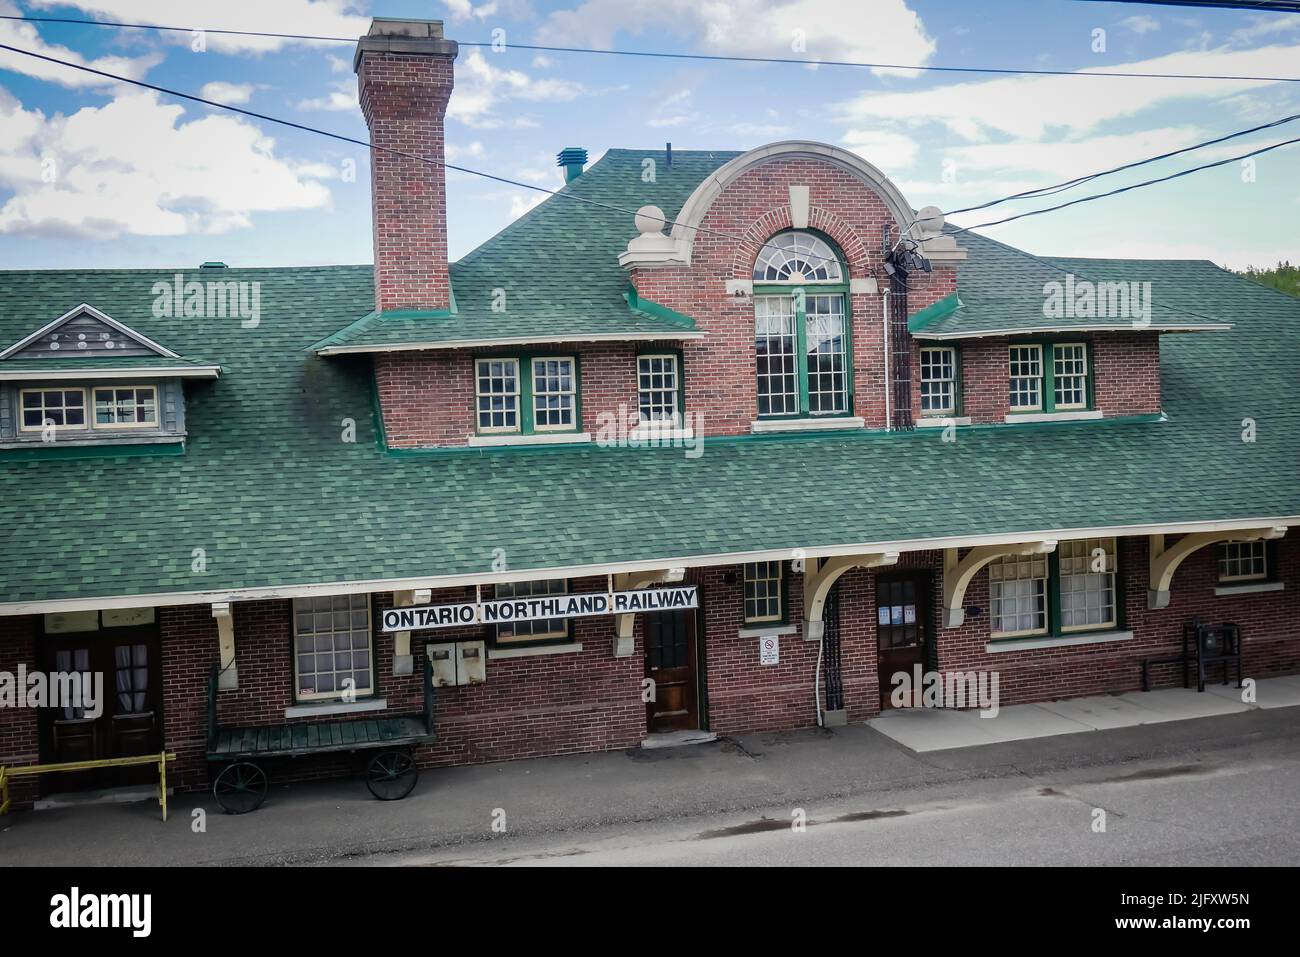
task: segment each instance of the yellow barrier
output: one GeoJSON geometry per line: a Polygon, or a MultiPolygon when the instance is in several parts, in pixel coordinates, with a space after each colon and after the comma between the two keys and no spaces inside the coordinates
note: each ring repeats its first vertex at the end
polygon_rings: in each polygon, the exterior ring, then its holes
{"type": "Polygon", "coordinates": [[[158,797],[162,811],[162,818],[165,823],[167,816],[166,762],[175,760],[175,753],[162,752],[155,754],[116,758],[10,767],[0,765],[0,815],[6,814],[10,808],[9,789],[9,778],[55,772],[92,770],[102,768],[136,766],[156,764],[159,772],[159,782],[158,797]]]}

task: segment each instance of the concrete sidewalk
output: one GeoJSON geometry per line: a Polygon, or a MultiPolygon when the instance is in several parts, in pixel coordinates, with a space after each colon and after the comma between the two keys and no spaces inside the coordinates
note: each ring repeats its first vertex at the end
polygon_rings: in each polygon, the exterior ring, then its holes
{"type": "Polygon", "coordinates": [[[1300,748],[1300,709],[1247,712],[1225,716],[923,754],[911,752],[867,725],[743,737],[681,748],[616,752],[427,771],[406,801],[382,802],[372,799],[359,779],[273,788],[263,809],[241,817],[223,815],[207,793],[177,795],[164,825],[154,801],[19,813],[0,820],[0,863],[35,865],[264,864],[337,862],[561,833],[579,835],[600,828],[625,829],[772,807],[853,799],[880,806],[905,792],[949,793],[959,800],[972,781],[1004,780],[1022,787],[1025,777],[1071,773],[1107,764],[1140,767],[1139,761],[1199,763],[1216,750],[1221,761],[1231,761],[1247,744],[1264,757],[1294,755],[1300,748]],[[492,829],[505,814],[506,836],[492,829]]]}
{"type": "Polygon", "coordinates": [[[1300,706],[1300,675],[1257,681],[1255,703],[1245,703],[1236,684],[1207,684],[1205,693],[1179,688],[1080,698],[1044,703],[1002,707],[995,716],[985,717],[979,711],[933,708],[895,709],[867,722],[870,726],[916,752],[928,752],[1100,730],[1109,730],[1267,709],[1300,706]]]}

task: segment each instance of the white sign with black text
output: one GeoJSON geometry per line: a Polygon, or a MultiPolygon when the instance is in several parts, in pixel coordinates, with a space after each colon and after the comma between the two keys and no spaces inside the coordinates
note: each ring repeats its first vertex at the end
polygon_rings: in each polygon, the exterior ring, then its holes
{"type": "Polygon", "coordinates": [[[760,648],[760,665],[775,665],[779,664],[779,637],[775,635],[767,635],[759,638],[760,648]]]}
{"type": "Polygon", "coordinates": [[[382,613],[381,630],[386,633],[471,625],[572,618],[588,616],[628,614],[652,611],[698,608],[697,586],[682,586],[629,591],[546,595],[454,604],[390,608],[382,613]]]}

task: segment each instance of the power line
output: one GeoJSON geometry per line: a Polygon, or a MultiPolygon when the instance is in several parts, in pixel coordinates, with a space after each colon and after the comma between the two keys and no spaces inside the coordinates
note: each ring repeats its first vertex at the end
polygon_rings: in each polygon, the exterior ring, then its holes
{"type": "MultiPolygon", "coordinates": [[[[1218,74],[1155,73],[1124,71],[943,66],[785,57],[769,57],[660,51],[647,51],[530,44],[500,43],[493,41],[457,41],[461,46],[505,50],[511,49],[538,52],[737,63],[770,64],[968,74],[1041,76],[1073,76],[1210,80],[1300,83],[1300,77],[1283,76],[1218,74]]],[[[0,19],[25,22],[151,30],[162,32],[202,33],[217,35],[298,40],[314,42],[356,43],[358,38],[229,29],[216,29],[71,18],[0,15],[0,19]]]]}
{"type": "MultiPolygon", "coordinates": [[[[369,141],[314,127],[135,79],[6,44],[0,44],[0,49],[74,69],[83,72],[257,119],[359,146],[520,188],[528,189],[634,217],[638,212],[561,190],[555,190],[454,164],[438,159],[375,144],[369,141]]],[[[690,226],[665,218],[664,226],[676,226],[739,243],[751,245],[758,249],[768,248],[781,249],[770,242],[760,242],[701,226],[690,226]]],[[[1110,193],[1085,197],[1063,205],[1073,205],[1198,171],[1193,169],[1145,183],[1135,184],[1110,193]]],[[[1300,140],[1296,139],[1202,167],[1208,168],[1267,151],[1300,140]]],[[[1013,247],[1004,247],[1062,272],[1071,271],[1013,247]]],[[[1178,310],[1153,301],[1153,306],[1214,321],[1213,317],[1206,316],[1186,310],[1178,310]]],[[[806,252],[809,258],[830,262],[840,260],[806,252]]],[[[1050,211],[1045,209],[1006,219],[999,222],[1050,211]]],[[[976,226],[953,230],[947,234],[964,232],[983,227],[976,226]]]]}

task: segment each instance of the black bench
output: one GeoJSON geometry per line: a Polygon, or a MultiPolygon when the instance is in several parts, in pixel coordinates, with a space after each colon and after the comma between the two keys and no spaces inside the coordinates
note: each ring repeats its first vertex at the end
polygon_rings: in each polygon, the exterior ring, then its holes
{"type": "Polygon", "coordinates": [[[251,812],[263,803],[269,784],[261,763],[266,759],[336,752],[377,751],[367,764],[366,786],[377,799],[395,800],[407,797],[419,778],[411,747],[436,740],[434,725],[432,667],[426,660],[423,677],[424,703],[422,714],[376,718],[368,716],[327,721],[250,726],[220,726],[217,719],[218,666],[214,664],[209,683],[207,761],[227,763],[214,779],[213,795],[224,811],[235,814],[251,812]]]}
{"type": "Polygon", "coordinates": [[[1242,655],[1240,631],[1236,624],[1228,622],[1217,625],[1205,624],[1195,617],[1183,629],[1183,646],[1181,655],[1155,657],[1144,659],[1142,663],[1142,691],[1149,691],[1149,671],[1152,665],[1181,664],[1183,673],[1183,688],[1189,687],[1188,676],[1191,664],[1195,661],[1198,677],[1198,693],[1205,690],[1207,666],[1221,663],[1223,667],[1223,684],[1228,684],[1228,665],[1235,662],[1237,687],[1241,687],[1242,675],[1242,655]]]}

